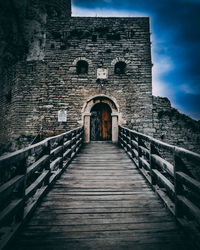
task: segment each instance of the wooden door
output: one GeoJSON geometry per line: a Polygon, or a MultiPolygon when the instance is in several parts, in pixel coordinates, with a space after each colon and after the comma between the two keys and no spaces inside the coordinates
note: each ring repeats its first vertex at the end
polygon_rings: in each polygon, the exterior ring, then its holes
{"type": "Polygon", "coordinates": [[[99,103],[94,106],[91,112],[90,127],[90,139],[93,141],[100,141],[111,140],[112,138],[112,124],[111,111],[110,107],[106,104],[102,103],[99,103]]]}

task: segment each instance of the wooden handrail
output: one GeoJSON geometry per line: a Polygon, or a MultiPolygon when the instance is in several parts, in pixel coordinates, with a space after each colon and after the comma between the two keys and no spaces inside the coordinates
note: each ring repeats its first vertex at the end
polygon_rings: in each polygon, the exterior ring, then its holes
{"type": "Polygon", "coordinates": [[[198,179],[194,172],[194,168],[198,168],[200,172],[200,155],[191,151],[165,143],[154,138],[121,126],[119,126],[119,144],[124,149],[143,175],[149,182],[154,190],[159,196],[177,220],[189,234],[193,234],[190,236],[200,250],[200,176],[198,179]]]}
{"type": "Polygon", "coordinates": [[[30,216],[42,198],[54,182],[62,174],[81,147],[83,143],[83,127],[78,128],[46,139],[36,144],[1,157],[0,158],[0,249],[3,249],[30,216]]]}

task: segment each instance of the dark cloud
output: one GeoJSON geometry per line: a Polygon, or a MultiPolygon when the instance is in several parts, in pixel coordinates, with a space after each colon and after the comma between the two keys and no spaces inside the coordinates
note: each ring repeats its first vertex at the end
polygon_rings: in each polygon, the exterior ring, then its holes
{"type": "Polygon", "coordinates": [[[200,116],[199,112],[200,106],[200,94],[187,94],[183,92],[177,96],[177,101],[178,105],[176,105],[182,112],[192,114],[190,115],[194,117],[198,120],[200,120],[200,116]]]}
{"type": "Polygon", "coordinates": [[[129,11],[145,13],[151,17],[151,22],[153,45],[152,49],[153,53],[153,63],[159,63],[159,58],[165,57],[170,58],[173,66],[168,72],[164,72],[160,77],[160,82],[166,82],[169,88],[173,88],[174,91],[173,96],[169,93],[165,93],[169,99],[173,99],[173,103],[178,106],[194,118],[199,119],[200,115],[199,105],[200,83],[200,13],[200,0],[164,0],[160,1],[156,0],[92,0],[73,0],[73,4],[78,7],[91,9],[102,8],[131,12],[129,11]],[[184,89],[189,89],[191,93],[189,93],[184,89]]]}

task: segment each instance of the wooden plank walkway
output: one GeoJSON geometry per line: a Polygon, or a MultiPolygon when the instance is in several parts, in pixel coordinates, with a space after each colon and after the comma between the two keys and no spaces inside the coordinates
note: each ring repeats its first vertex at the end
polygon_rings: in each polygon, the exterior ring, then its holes
{"type": "Polygon", "coordinates": [[[174,219],[166,209],[155,193],[151,189],[124,151],[113,144],[109,142],[94,142],[85,145],[81,151],[45,198],[34,214],[32,218],[10,247],[10,249],[23,250],[60,250],[105,249],[122,250],[126,249],[139,250],[181,250],[192,249],[186,241],[174,219]]]}

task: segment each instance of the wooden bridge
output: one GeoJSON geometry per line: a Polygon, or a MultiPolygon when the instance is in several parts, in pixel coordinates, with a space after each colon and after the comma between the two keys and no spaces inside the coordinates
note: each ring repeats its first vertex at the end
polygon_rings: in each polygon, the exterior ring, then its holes
{"type": "Polygon", "coordinates": [[[92,142],[88,144],[83,144],[83,127],[68,132],[45,140],[28,148],[10,154],[0,158],[0,249],[32,250],[95,249],[172,250],[200,249],[200,183],[197,169],[200,161],[200,155],[191,152],[177,147],[172,146],[142,134],[119,126],[119,146],[108,142],[92,142]]]}

